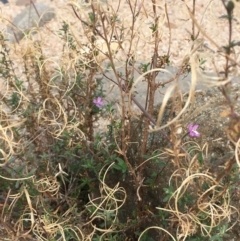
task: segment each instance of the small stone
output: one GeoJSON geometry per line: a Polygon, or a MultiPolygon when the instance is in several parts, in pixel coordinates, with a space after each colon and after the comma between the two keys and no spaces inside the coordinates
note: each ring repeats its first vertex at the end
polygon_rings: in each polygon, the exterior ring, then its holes
{"type": "Polygon", "coordinates": [[[6,0],[0,0],[0,3],[1,1],[4,5],[5,4],[9,2],[6,0]]]}
{"type": "Polygon", "coordinates": [[[176,134],[180,135],[181,133],[182,135],[183,129],[182,127],[178,127],[176,131],[176,134]]]}
{"type": "Polygon", "coordinates": [[[7,29],[7,39],[8,39],[10,43],[15,43],[13,42],[20,41],[24,36],[24,34],[28,33],[32,28],[37,27],[41,27],[51,20],[55,15],[53,9],[44,4],[40,3],[34,3],[25,8],[24,10],[15,17],[12,23],[12,25],[9,25],[7,29]]]}

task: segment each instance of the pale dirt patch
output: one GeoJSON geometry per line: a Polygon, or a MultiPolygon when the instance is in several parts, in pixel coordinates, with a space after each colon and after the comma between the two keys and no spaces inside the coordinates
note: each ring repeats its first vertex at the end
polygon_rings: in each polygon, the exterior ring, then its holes
{"type": "MultiPolygon", "coordinates": [[[[154,47],[154,38],[150,28],[154,22],[153,10],[150,1],[143,1],[137,5],[138,17],[135,23],[134,37],[131,50],[129,51],[131,36],[131,32],[129,27],[132,23],[132,16],[130,8],[126,1],[117,1],[108,1],[109,6],[102,4],[102,10],[106,12],[116,13],[119,20],[117,23],[116,32],[114,32],[119,38],[122,33],[122,47],[115,56],[115,64],[120,68],[125,66],[125,62],[128,57],[133,56],[136,61],[146,63],[150,62],[153,55],[154,47]],[[124,32],[119,31],[122,27],[124,32]]],[[[86,30],[81,22],[75,15],[69,3],[75,4],[78,8],[78,14],[86,20],[90,7],[80,7],[77,0],[68,1],[64,0],[53,1],[47,0],[38,0],[37,2],[44,3],[55,10],[56,14],[55,18],[43,27],[38,29],[38,34],[33,35],[33,40],[40,40],[42,48],[41,48],[47,59],[46,64],[49,69],[58,68],[60,63],[65,65],[71,68],[75,61],[83,56],[74,56],[74,58],[63,56],[63,43],[59,36],[59,29],[61,29],[64,21],[68,23],[74,35],[77,39],[82,52],[86,52],[86,45],[89,43],[90,31],[86,30]],[[86,36],[86,31],[89,36],[86,36]]],[[[158,0],[156,3],[156,11],[159,19],[158,26],[160,41],[158,52],[159,56],[163,56],[170,52],[170,66],[179,67],[183,64],[184,58],[190,54],[192,46],[191,35],[193,31],[192,21],[187,10],[186,4],[192,9],[192,1],[188,0],[185,5],[184,1],[172,0],[166,0],[166,7],[163,1],[158,0]],[[168,23],[166,15],[167,10],[170,23],[170,30],[168,27],[168,23]]],[[[194,46],[198,45],[197,52],[198,59],[202,58],[207,61],[204,65],[206,71],[215,73],[223,71],[225,66],[225,58],[219,54],[219,50],[206,36],[210,36],[219,47],[227,44],[228,38],[228,25],[227,20],[219,18],[226,13],[220,0],[205,0],[203,1],[196,1],[195,17],[197,22],[201,27],[205,34],[200,33],[197,41],[194,46]]],[[[12,21],[14,17],[24,9],[30,0],[9,0],[9,4],[0,4],[1,29],[4,33],[8,24],[12,21]]],[[[11,52],[13,57],[16,62],[15,67],[16,74],[21,78],[23,70],[23,65],[22,56],[30,51],[36,51],[32,46],[31,41],[23,38],[20,45],[16,44],[10,44],[9,46],[13,51],[11,52]]],[[[236,12],[233,27],[233,40],[240,41],[240,5],[235,8],[236,12]]],[[[104,52],[108,50],[105,44],[98,36],[98,48],[104,52]]],[[[106,66],[101,62],[107,60],[104,55],[100,54],[97,59],[101,67],[106,66]]],[[[232,57],[239,62],[240,47],[236,47],[234,55],[232,57]]],[[[235,76],[239,76],[239,69],[237,66],[231,74],[235,76]]],[[[120,46],[115,42],[110,46],[115,50],[120,46]]],[[[111,34],[111,25],[108,25],[109,39],[111,34]]],[[[194,30],[195,36],[199,30],[195,25],[194,30]]],[[[69,49],[69,55],[72,53],[69,49]]],[[[36,83],[32,83],[37,87],[36,83]]]]}
{"type": "MultiPolygon", "coordinates": [[[[168,51],[169,41],[170,43],[171,65],[176,66],[181,65],[184,56],[190,52],[191,45],[190,36],[192,32],[192,22],[184,1],[172,0],[166,0],[166,9],[163,1],[158,0],[156,3],[156,9],[159,19],[159,31],[161,38],[161,42],[158,50],[160,55],[165,55],[168,51]],[[169,18],[171,30],[171,39],[169,40],[170,35],[165,11],[167,10],[169,18]]],[[[64,0],[52,1],[48,0],[37,0],[55,9],[57,16],[48,24],[40,30],[41,39],[49,56],[53,57],[57,59],[61,53],[61,43],[56,33],[62,26],[63,19],[68,22],[76,35],[82,43],[87,41],[83,34],[83,27],[79,20],[77,19],[68,3],[71,1],[64,0]]],[[[218,18],[226,13],[220,0],[205,0],[203,1],[196,1],[195,17],[202,30],[220,46],[226,45],[228,40],[228,27],[227,20],[218,18]]],[[[135,59],[141,61],[150,61],[153,51],[154,39],[150,28],[153,22],[153,13],[150,1],[143,1],[140,10],[139,16],[136,22],[135,41],[134,47],[130,54],[135,54],[135,59]]],[[[111,7],[110,11],[117,12],[120,21],[119,25],[123,24],[125,29],[123,37],[123,47],[129,45],[130,35],[129,27],[132,22],[131,12],[127,1],[111,1],[107,1],[111,7]]],[[[224,58],[220,58],[217,52],[218,49],[207,39],[201,33],[198,38],[203,40],[203,46],[199,55],[207,59],[206,70],[213,70],[214,66],[211,62],[213,59],[217,68],[222,71],[225,63],[224,58]],[[205,46],[213,50],[210,52],[205,46]]],[[[5,4],[0,3],[1,11],[1,18],[6,20],[1,26],[1,31],[6,27],[7,21],[11,21],[20,11],[22,11],[29,0],[9,0],[9,4],[5,4]]],[[[233,29],[233,40],[239,41],[240,37],[240,6],[236,6],[235,11],[235,19],[233,29]]],[[[124,51],[120,51],[117,57],[123,62],[128,54],[126,47],[124,51]]],[[[235,55],[237,60],[239,60],[239,47],[237,47],[235,55]]],[[[81,9],[81,15],[86,14],[89,8],[81,9]]],[[[192,0],[185,1],[189,7],[192,8],[192,0]]],[[[195,35],[198,31],[197,26],[195,28],[195,35]]],[[[107,11],[106,5],[103,4],[104,9],[107,11]]],[[[71,2],[77,3],[77,0],[71,2]]]]}

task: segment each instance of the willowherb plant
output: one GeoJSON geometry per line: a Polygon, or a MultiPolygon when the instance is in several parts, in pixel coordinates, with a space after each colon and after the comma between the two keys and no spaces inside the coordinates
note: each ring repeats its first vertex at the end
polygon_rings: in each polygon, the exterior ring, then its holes
{"type": "Polygon", "coordinates": [[[201,109],[194,110],[195,88],[198,82],[198,76],[205,77],[203,71],[205,62],[200,56],[204,38],[215,44],[198,22],[196,10],[196,0],[192,6],[183,1],[192,22],[192,31],[189,35],[192,44],[187,55],[182,58],[179,70],[166,81],[159,80],[160,73],[170,71],[166,68],[171,62],[171,21],[168,11],[171,6],[167,2],[163,4],[135,0],[126,2],[119,0],[118,4],[96,1],[85,2],[84,6],[77,1],[70,1],[68,7],[81,29],[76,28],[67,20],[60,21],[62,25],[56,34],[61,47],[57,58],[46,52],[46,47],[40,33],[34,36],[30,35],[20,42],[15,52],[1,32],[0,39],[1,46],[0,57],[0,77],[4,87],[0,94],[1,102],[0,169],[3,203],[1,211],[1,222],[12,239],[26,239],[32,236],[40,240],[200,240],[204,239],[215,240],[224,239],[224,234],[233,228],[238,219],[238,207],[235,207],[232,198],[237,191],[239,159],[239,117],[236,106],[236,99],[232,98],[229,77],[230,68],[235,68],[238,64],[234,54],[240,42],[232,40],[235,13],[238,1],[221,1],[227,14],[221,17],[228,23],[229,31],[228,44],[222,47],[215,45],[224,57],[226,63],[223,71],[224,77],[213,81],[208,79],[207,83],[218,86],[229,109],[222,114],[230,119],[227,134],[232,146],[230,156],[215,163],[220,163],[216,171],[210,160],[212,156],[209,152],[208,143],[201,143],[204,134],[204,126],[195,116],[201,115],[201,109]],[[178,84],[180,75],[191,72],[191,85],[188,95],[181,92],[178,84]],[[146,84],[146,98],[145,105],[139,102],[135,87],[146,84]],[[165,85],[169,86],[159,107],[155,105],[155,96],[165,85]],[[109,99],[106,83],[119,90],[116,102],[109,99]],[[160,47],[164,37],[164,26],[168,28],[169,44],[165,53],[160,47]],[[151,54],[142,62],[137,52],[142,48],[147,48],[151,54]],[[129,13],[127,17],[122,14],[122,9],[129,13]],[[146,28],[145,23],[151,18],[151,22],[146,28]]]}

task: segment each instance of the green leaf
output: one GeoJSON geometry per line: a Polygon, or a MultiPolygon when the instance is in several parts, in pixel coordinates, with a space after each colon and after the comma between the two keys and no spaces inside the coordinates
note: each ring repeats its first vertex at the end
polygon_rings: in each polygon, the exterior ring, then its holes
{"type": "Polygon", "coordinates": [[[203,154],[204,153],[200,152],[198,154],[198,161],[201,166],[202,166],[204,161],[203,154]]]}
{"type": "Polygon", "coordinates": [[[231,1],[229,1],[226,7],[228,15],[232,15],[232,14],[234,7],[235,7],[233,2],[231,1]]]}
{"type": "Polygon", "coordinates": [[[95,14],[93,13],[89,13],[88,15],[91,22],[92,23],[96,22],[95,21],[95,14]]]}
{"type": "Polygon", "coordinates": [[[149,27],[154,33],[157,29],[157,25],[156,24],[152,24],[151,27],[149,27]]]}

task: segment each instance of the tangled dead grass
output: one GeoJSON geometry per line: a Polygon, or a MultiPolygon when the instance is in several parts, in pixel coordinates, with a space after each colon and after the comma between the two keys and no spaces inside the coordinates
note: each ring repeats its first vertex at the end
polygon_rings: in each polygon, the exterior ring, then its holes
{"type": "MultiPolygon", "coordinates": [[[[154,159],[164,155],[165,159],[173,163],[174,169],[164,184],[174,185],[174,190],[169,197],[167,203],[156,208],[169,214],[169,228],[157,226],[149,226],[138,236],[138,240],[151,229],[156,229],[176,240],[184,240],[196,234],[202,237],[211,237],[214,229],[230,219],[233,214],[239,215],[237,208],[231,205],[230,184],[223,179],[229,175],[235,162],[239,165],[239,117],[234,110],[234,102],[228,99],[227,87],[230,82],[229,67],[238,67],[237,55],[232,52],[221,52],[220,56],[226,59],[225,75],[206,80],[206,85],[218,86],[230,107],[228,136],[235,149],[235,155],[223,172],[216,177],[201,166],[198,160],[199,153],[203,153],[207,156],[207,146],[200,147],[195,143],[184,142],[176,133],[181,116],[193,104],[195,88],[200,71],[199,56],[203,43],[202,39],[194,41],[187,55],[183,58],[179,72],[171,80],[176,82],[166,92],[156,121],[151,118],[154,107],[153,99],[157,84],[155,80],[159,71],[166,71],[164,67],[168,59],[158,55],[159,45],[164,35],[163,26],[167,23],[169,34],[171,33],[167,10],[167,5],[159,5],[152,3],[127,2],[131,13],[132,24],[130,29],[127,19],[118,20],[118,11],[109,4],[103,6],[99,5],[89,4],[89,12],[84,9],[75,1],[71,1],[69,7],[82,27],[85,43],[80,42],[77,31],[68,21],[62,23],[61,33],[56,35],[62,48],[57,51],[58,56],[45,54],[44,40],[41,36],[41,30],[33,37],[30,32],[20,45],[14,46],[14,53],[10,52],[10,48],[1,34],[1,77],[2,81],[1,98],[1,116],[0,137],[1,171],[0,176],[4,183],[4,203],[2,207],[1,220],[6,224],[8,233],[12,240],[27,239],[31,233],[39,240],[92,240],[97,237],[101,240],[106,240],[110,235],[122,232],[128,227],[121,227],[118,217],[129,195],[119,182],[115,185],[109,185],[106,176],[116,164],[116,160],[124,166],[128,167],[130,173],[128,177],[132,182],[138,201],[145,202],[140,190],[144,187],[144,167],[154,159]],[[101,83],[95,77],[99,72],[106,76],[104,63],[107,59],[110,63],[115,79],[111,79],[121,90],[119,110],[120,115],[110,117],[120,119],[121,127],[115,129],[111,144],[116,143],[114,151],[110,152],[107,144],[94,149],[95,134],[93,128],[93,123],[98,117],[99,113],[92,104],[93,98],[102,94],[101,83]],[[183,95],[178,90],[177,77],[186,70],[187,66],[192,74],[190,91],[186,103],[170,121],[162,126],[162,120],[169,101],[183,95]],[[139,142],[138,157],[133,161],[126,154],[132,141],[129,135],[133,101],[138,106],[145,117],[142,138],[139,142]],[[154,155],[145,159],[143,157],[148,154],[148,134],[170,129],[170,135],[162,132],[169,144],[160,155],[154,155]],[[140,73],[140,77],[131,83],[130,78],[134,79],[135,64],[138,48],[152,46],[151,69],[140,73]],[[90,187],[94,182],[92,177],[94,168],[98,174],[99,193],[89,191],[88,200],[82,203],[78,201],[79,196],[70,196],[73,192],[85,185],[84,180],[90,187]],[[148,96],[146,107],[139,106],[134,97],[134,88],[143,79],[149,83],[148,96]],[[147,33],[141,29],[149,15],[152,21],[147,33]],[[114,162],[104,162],[105,158],[119,154],[114,162]],[[124,66],[126,71],[125,75],[118,73],[119,66],[124,66]],[[107,149],[110,153],[102,157],[101,149],[107,149]],[[100,168],[95,166],[90,170],[92,163],[100,163],[100,168]],[[157,10],[165,12],[158,18],[157,10]],[[80,164],[84,171],[76,168],[80,164]],[[151,123],[154,127],[148,130],[151,123]],[[191,145],[191,150],[185,148],[191,145]]],[[[191,9],[187,9],[195,29],[218,49],[222,49],[200,26],[191,9]]],[[[169,58],[170,44],[166,54],[169,58]]],[[[237,11],[239,4],[234,0],[237,11]]],[[[177,108],[173,104],[172,113],[177,108]]],[[[230,230],[237,220],[232,225],[225,230],[230,230]]]]}

